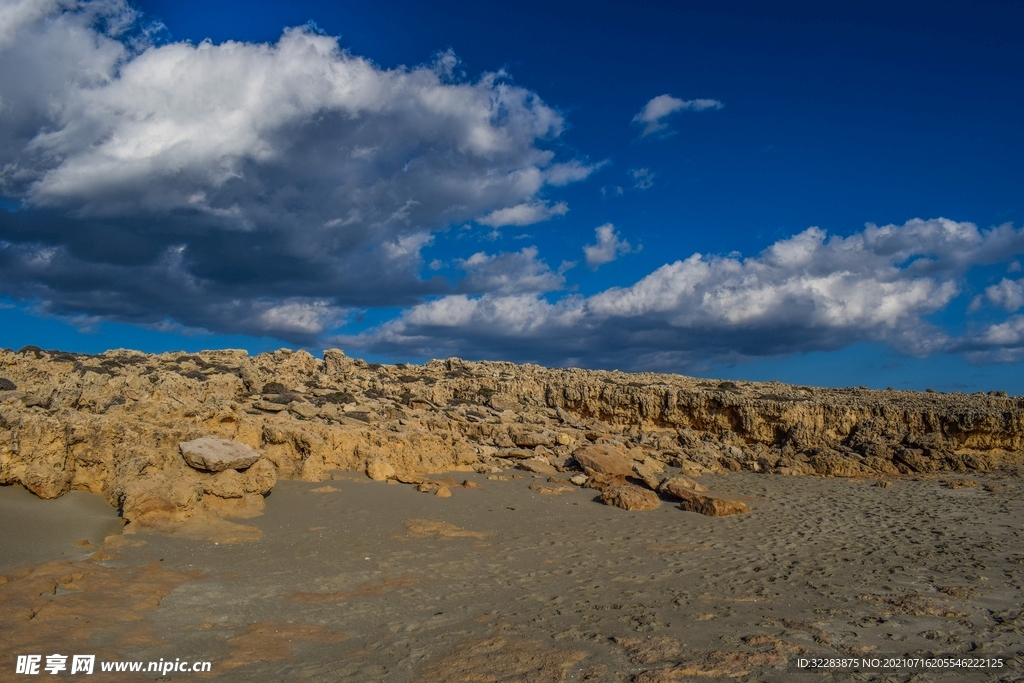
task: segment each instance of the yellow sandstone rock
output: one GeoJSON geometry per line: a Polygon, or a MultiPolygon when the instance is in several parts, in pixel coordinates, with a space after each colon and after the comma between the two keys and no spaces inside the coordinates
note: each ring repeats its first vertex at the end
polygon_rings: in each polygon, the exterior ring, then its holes
{"type": "Polygon", "coordinates": [[[332,470],[365,471],[371,476],[411,481],[423,473],[475,469],[484,473],[510,469],[520,460],[541,470],[544,458],[560,471],[579,466],[592,476],[586,485],[601,489],[626,478],[659,486],[659,464],[678,468],[684,476],[739,470],[778,474],[884,478],[939,472],[964,474],[1024,465],[1024,400],[1006,396],[810,388],[772,383],[730,383],[673,375],[557,369],[507,363],[436,359],[421,366],[369,364],[331,348],[319,359],[306,352],[283,349],[254,356],[235,350],[150,355],[121,349],[94,356],[27,348],[19,352],[0,350],[0,484],[19,484],[48,499],[75,489],[102,493],[130,522],[182,519],[201,514],[259,514],[264,496],[277,479],[326,480],[332,470]],[[239,464],[217,472],[190,466],[178,446],[199,439],[227,440],[251,449],[258,459],[246,468],[239,464]]]}

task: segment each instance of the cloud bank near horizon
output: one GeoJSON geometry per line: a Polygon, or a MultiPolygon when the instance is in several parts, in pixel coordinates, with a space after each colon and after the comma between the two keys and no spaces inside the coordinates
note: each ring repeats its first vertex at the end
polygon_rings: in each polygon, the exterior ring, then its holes
{"type": "MultiPolygon", "coordinates": [[[[985,231],[963,221],[914,219],[902,225],[873,226],[844,238],[813,228],[773,244],[753,258],[696,254],[661,267],[630,286],[610,288],[590,296],[566,295],[552,301],[539,294],[490,292],[480,296],[450,295],[410,308],[398,318],[360,335],[335,337],[338,343],[389,355],[440,357],[459,354],[485,358],[514,358],[550,364],[676,370],[798,352],[835,350],[862,341],[882,342],[912,356],[964,351],[973,362],[1004,362],[1024,357],[1024,315],[955,338],[926,318],[942,310],[962,291],[964,274],[974,267],[1006,262],[1011,254],[1024,253],[1024,230],[1005,225],[985,231]]],[[[606,225],[606,243],[615,235],[606,225]]],[[[1000,294],[988,294],[1001,303],[1000,294]]]]}

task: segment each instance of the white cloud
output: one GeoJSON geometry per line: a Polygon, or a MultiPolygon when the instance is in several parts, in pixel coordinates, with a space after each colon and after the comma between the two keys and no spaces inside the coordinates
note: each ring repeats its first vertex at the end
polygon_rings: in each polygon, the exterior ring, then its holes
{"type": "Polygon", "coordinates": [[[1002,323],[996,324],[987,328],[984,333],[980,336],[980,340],[994,346],[1019,346],[1024,344],[1024,316],[1017,315],[1010,318],[1002,323]]]}
{"type": "Polygon", "coordinates": [[[495,228],[512,225],[521,227],[549,220],[554,217],[564,215],[568,212],[568,206],[566,202],[560,202],[554,205],[544,201],[534,201],[496,210],[476,220],[478,223],[495,228]]]}
{"type": "Polygon", "coordinates": [[[0,4],[0,50],[13,43],[16,35],[24,26],[32,24],[62,8],[72,3],[68,2],[61,2],[57,0],[8,0],[0,4]]]}
{"type": "Polygon", "coordinates": [[[480,297],[446,297],[411,308],[399,318],[361,336],[344,339],[347,344],[385,353],[448,354],[630,368],[659,367],[677,371],[701,362],[840,348],[859,341],[880,341],[908,353],[925,354],[943,351],[967,351],[1019,344],[1024,335],[1024,322],[1008,322],[972,340],[951,339],[926,321],[925,316],[945,308],[960,290],[961,279],[970,267],[1004,261],[1024,251],[1024,231],[1005,226],[982,231],[972,224],[939,219],[879,227],[872,225],[848,237],[830,237],[816,227],[774,244],[752,258],[694,255],[661,267],[629,287],[614,287],[588,297],[570,295],[554,301],[539,296],[486,294],[480,297]],[[445,321],[444,313],[457,308],[459,316],[445,321]]]}
{"type": "Polygon", "coordinates": [[[602,265],[616,260],[619,255],[626,254],[639,250],[632,247],[628,241],[621,240],[612,223],[608,223],[595,229],[597,243],[593,245],[587,245],[583,247],[586,263],[590,268],[595,269],[602,265]]]}
{"type": "Polygon", "coordinates": [[[342,311],[330,305],[328,301],[294,301],[270,306],[260,314],[260,318],[268,329],[283,330],[290,330],[303,335],[314,335],[323,332],[326,326],[336,321],[341,317],[342,311]]]}
{"type": "Polygon", "coordinates": [[[582,181],[601,168],[608,164],[606,161],[591,165],[586,164],[576,160],[568,162],[555,164],[544,170],[544,177],[546,184],[554,186],[563,186],[575,182],[582,181]]]}
{"type": "Polygon", "coordinates": [[[54,121],[57,129],[38,133],[28,147],[40,166],[49,158],[60,159],[56,165],[42,168],[29,193],[37,205],[82,201],[91,212],[111,212],[97,197],[117,192],[122,211],[128,201],[172,210],[199,189],[213,196],[247,171],[295,163],[296,147],[314,142],[319,179],[344,183],[341,173],[359,171],[359,162],[398,163],[406,175],[438,171],[422,141],[424,137],[464,159],[467,165],[509,164],[507,178],[485,182],[474,189],[485,197],[489,192],[528,197],[542,185],[540,167],[551,155],[532,147],[535,139],[560,133],[562,118],[525,90],[503,84],[492,74],[473,84],[447,84],[431,68],[383,71],[368,61],[340,51],[335,39],[302,29],[288,29],[276,45],[237,43],[174,44],[149,49],[123,64],[102,86],[69,91],[54,121]],[[327,149],[347,150],[342,156],[328,153],[327,149]]]}
{"type": "Polygon", "coordinates": [[[389,260],[396,261],[410,261],[414,263],[419,262],[421,249],[433,242],[434,236],[424,231],[400,236],[393,241],[382,244],[382,250],[389,260]]]}
{"type": "Polygon", "coordinates": [[[969,362],[977,364],[1002,363],[1013,363],[1024,360],[1024,315],[1014,315],[1000,323],[990,325],[979,332],[954,341],[950,350],[963,352],[969,362]]]}
{"type": "Polygon", "coordinates": [[[535,348],[550,339],[552,329],[570,330],[575,322],[585,322],[580,297],[569,297],[556,304],[550,304],[543,298],[528,294],[503,296],[488,294],[475,298],[464,295],[447,296],[409,309],[397,320],[386,323],[369,334],[356,337],[339,337],[336,341],[364,347],[370,345],[381,350],[409,354],[441,357],[457,352],[479,355],[488,345],[492,347],[490,351],[483,351],[485,357],[506,358],[518,355],[509,353],[509,347],[526,344],[535,348]]]}
{"type": "Polygon", "coordinates": [[[1024,283],[1003,278],[998,284],[987,287],[985,291],[985,296],[991,304],[1002,307],[1009,312],[1015,312],[1024,306],[1024,283]]]}
{"type": "Polygon", "coordinates": [[[543,189],[582,180],[599,167],[578,160],[560,161],[544,146],[562,134],[563,116],[528,89],[512,85],[502,72],[459,81],[457,57],[446,51],[423,67],[386,69],[341,49],[336,39],[307,28],[287,29],[276,43],[208,42],[147,45],[136,15],[123,0],[0,0],[0,195],[23,209],[0,212],[0,293],[37,300],[52,313],[101,315],[109,319],[152,325],[171,320],[186,327],[281,336],[304,344],[319,327],[317,301],[333,307],[411,305],[422,296],[454,291],[439,278],[421,280],[421,250],[437,231],[476,219],[489,226],[525,225],[567,213],[567,203],[539,198],[543,189]],[[182,246],[172,269],[165,255],[182,246]]]}
{"type": "Polygon", "coordinates": [[[701,111],[709,109],[720,109],[724,106],[722,102],[712,99],[705,99],[683,100],[667,94],[663,94],[653,98],[645,104],[639,113],[634,116],[632,123],[644,126],[641,135],[643,137],[666,130],[668,126],[664,119],[675,113],[682,111],[701,111]]]}
{"type": "MultiPolygon", "coordinates": [[[[1024,315],[1016,314],[1001,322],[987,325],[980,330],[952,341],[951,350],[964,352],[970,362],[979,364],[992,363],[1013,363],[1024,360],[1024,315]]],[[[1024,306],[1024,282],[1003,278],[998,284],[987,287],[984,296],[976,296],[967,310],[973,312],[981,308],[984,300],[1013,314],[1024,306]]],[[[1011,263],[1011,272],[1016,272],[1011,263]]]]}
{"type": "Polygon", "coordinates": [[[503,252],[492,256],[480,251],[467,259],[459,261],[459,267],[468,274],[459,284],[459,290],[475,293],[491,292],[503,294],[516,294],[551,291],[563,288],[565,281],[561,270],[557,273],[552,271],[546,263],[537,259],[538,249],[533,246],[524,248],[518,252],[503,252]]]}
{"type": "Polygon", "coordinates": [[[651,188],[656,174],[647,168],[641,167],[642,168],[629,169],[627,173],[635,181],[632,189],[645,190],[651,188]]]}

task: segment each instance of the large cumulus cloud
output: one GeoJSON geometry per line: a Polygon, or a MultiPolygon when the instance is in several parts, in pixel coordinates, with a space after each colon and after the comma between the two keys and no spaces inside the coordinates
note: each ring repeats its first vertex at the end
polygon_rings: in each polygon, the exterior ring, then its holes
{"type": "Polygon", "coordinates": [[[703,363],[805,351],[837,349],[859,341],[880,341],[912,354],[967,350],[997,361],[1021,355],[1005,349],[1024,344],[1021,316],[966,339],[955,339],[926,321],[926,316],[943,309],[960,293],[965,273],[973,267],[1005,261],[1009,255],[1024,252],[1024,231],[1005,226],[983,231],[972,224],[936,218],[880,227],[872,225],[849,237],[830,237],[816,227],[775,243],[756,256],[745,258],[696,255],[664,265],[631,286],[611,288],[588,297],[570,295],[552,300],[536,294],[450,295],[413,307],[397,319],[358,336],[339,339],[343,342],[385,353],[441,356],[456,351],[480,357],[508,357],[557,364],[602,365],[633,369],[643,368],[686,369],[703,363]]]}
{"type": "Polygon", "coordinates": [[[576,160],[557,161],[543,145],[562,133],[563,117],[531,92],[494,73],[469,83],[451,78],[454,55],[444,54],[425,67],[385,69],[339,48],[336,40],[307,28],[288,29],[276,44],[222,43],[148,45],[133,9],[119,0],[1,0],[0,9],[0,191],[8,199],[0,217],[0,287],[4,293],[36,300],[43,309],[149,324],[166,321],[219,331],[270,334],[305,343],[340,319],[349,306],[406,305],[449,289],[445,281],[420,279],[420,251],[439,228],[476,218],[490,225],[519,225],[565,213],[565,205],[543,196],[545,188],[585,178],[592,168],[576,160]]]}

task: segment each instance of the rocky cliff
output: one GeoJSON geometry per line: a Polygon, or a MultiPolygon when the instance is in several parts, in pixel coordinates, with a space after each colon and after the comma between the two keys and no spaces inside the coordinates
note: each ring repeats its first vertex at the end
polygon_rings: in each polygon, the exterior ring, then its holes
{"type": "Polygon", "coordinates": [[[744,469],[774,474],[844,476],[892,476],[941,471],[1018,470],[1024,461],[1024,399],[997,395],[814,388],[773,383],[721,382],[674,375],[557,369],[498,362],[432,361],[422,366],[370,364],[330,349],[319,359],[303,351],[281,350],[252,357],[234,350],[149,355],[121,349],[94,356],[28,348],[0,352],[0,483],[22,485],[47,499],[77,488],[101,493],[130,520],[192,514],[196,509],[230,515],[259,514],[263,496],[277,478],[326,479],[330,470],[367,470],[374,477],[463,469],[491,471],[516,464],[539,471],[571,469],[573,452],[592,443],[613,446],[650,472],[667,463],[690,473],[744,469]],[[205,472],[190,466],[181,455],[179,443],[203,437],[230,439],[252,447],[261,458],[243,471],[205,472]]]}

